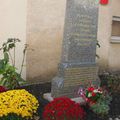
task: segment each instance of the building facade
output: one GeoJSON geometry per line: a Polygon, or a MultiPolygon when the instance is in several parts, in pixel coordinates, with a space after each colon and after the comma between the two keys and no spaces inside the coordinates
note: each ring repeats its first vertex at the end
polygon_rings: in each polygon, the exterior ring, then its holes
{"type": "MultiPolygon", "coordinates": [[[[29,44],[29,48],[26,55],[26,61],[23,73],[23,77],[32,82],[49,82],[57,74],[58,68],[58,63],[60,62],[61,56],[62,41],[63,37],[64,23],[66,4],[66,0],[7,0],[5,1],[1,1],[0,8],[0,13],[1,17],[0,22],[0,45],[8,38],[17,38],[21,39],[21,43],[17,49],[17,55],[16,59],[17,63],[17,67],[19,68],[21,63],[22,57],[22,52],[25,43],[29,44]]],[[[101,72],[106,71],[120,71],[120,54],[119,56],[120,48],[120,0],[109,0],[109,3],[106,5],[99,5],[99,10],[98,33],[98,40],[101,47],[97,49],[97,54],[99,55],[99,59],[96,60],[98,64],[101,72]]]]}

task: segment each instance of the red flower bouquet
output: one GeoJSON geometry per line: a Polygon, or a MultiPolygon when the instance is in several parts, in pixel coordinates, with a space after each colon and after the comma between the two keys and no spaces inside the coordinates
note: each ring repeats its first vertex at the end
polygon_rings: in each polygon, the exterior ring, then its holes
{"type": "Polygon", "coordinates": [[[87,102],[91,104],[92,104],[96,103],[101,96],[102,94],[102,90],[99,88],[89,87],[86,91],[85,95],[86,99],[87,102]]]}
{"type": "Polygon", "coordinates": [[[0,93],[3,92],[7,91],[7,89],[5,87],[1,86],[0,87],[0,93]]]}
{"type": "Polygon", "coordinates": [[[106,89],[102,88],[103,89],[94,87],[92,85],[88,88],[86,89],[88,90],[81,88],[79,89],[78,93],[86,102],[89,106],[90,109],[95,113],[102,116],[107,115],[110,108],[109,106],[112,99],[112,98],[109,93],[108,93],[106,89]]]}
{"type": "Polygon", "coordinates": [[[103,92],[101,89],[102,88],[96,88],[92,86],[91,85],[88,89],[87,87],[87,90],[85,90],[82,88],[79,89],[78,94],[80,94],[81,98],[82,96],[84,100],[85,99],[86,102],[90,105],[96,103],[100,98],[103,92]]]}
{"type": "Polygon", "coordinates": [[[85,114],[84,110],[80,107],[81,106],[68,98],[64,97],[62,98],[55,98],[54,101],[50,102],[47,106],[46,105],[43,113],[43,116],[44,120],[83,120],[85,116],[85,114]]]}

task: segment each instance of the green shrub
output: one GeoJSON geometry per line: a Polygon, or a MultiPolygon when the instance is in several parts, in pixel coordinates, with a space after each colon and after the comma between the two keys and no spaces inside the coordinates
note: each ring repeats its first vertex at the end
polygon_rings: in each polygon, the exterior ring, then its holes
{"type": "Polygon", "coordinates": [[[3,58],[1,59],[0,60],[0,74],[1,76],[0,85],[3,86],[7,87],[9,89],[13,89],[20,86],[21,84],[25,84],[25,81],[21,76],[22,71],[25,57],[25,53],[26,53],[27,46],[25,46],[25,49],[23,51],[23,59],[21,63],[20,73],[17,72],[17,69],[15,65],[16,65],[15,57],[16,57],[15,51],[16,43],[20,42],[20,40],[19,39],[11,38],[12,39],[8,39],[7,42],[3,43],[2,47],[0,49],[1,50],[3,54],[3,58]],[[13,56],[12,57],[11,52],[13,52],[13,56]]]}

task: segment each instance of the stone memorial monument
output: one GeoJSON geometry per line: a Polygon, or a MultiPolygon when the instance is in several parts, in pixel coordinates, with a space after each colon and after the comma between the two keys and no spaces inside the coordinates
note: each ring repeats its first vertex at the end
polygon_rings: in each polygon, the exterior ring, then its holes
{"type": "Polygon", "coordinates": [[[66,13],[65,18],[64,35],[62,49],[62,55],[61,62],[59,65],[58,75],[52,80],[52,83],[51,94],[53,98],[62,96],[66,96],[70,98],[75,98],[79,96],[78,91],[80,87],[86,87],[90,85],[90,83],[94,84],[98,84],[97,76],[98,68],[96,64],[96,51],[97,33],[98,17],[98,13],[99,1],[97,0],[67,0],[66,13]]]}

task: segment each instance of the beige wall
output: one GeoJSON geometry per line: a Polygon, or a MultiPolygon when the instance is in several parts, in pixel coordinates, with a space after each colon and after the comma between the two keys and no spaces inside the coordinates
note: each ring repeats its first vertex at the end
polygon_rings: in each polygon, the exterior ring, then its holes
{"type": "MultiPolygon", "coordinates": [[[[57,68],[60,61],[63,32],[65,14],[66,0],[35,0],[37,1],[31,0],[6,0],[2,1],[2,0],[0,2],[0,34],[1,32],[0,39],[0,46],[7,38],[11,38],[13,37],[21,39],[22,41],[18,48],[17,49],[17,55],[18,55],[16,59],[18,69],[20,65],[22,57],[22,51],[23,47],[26,42],[26,39],[30,49],[27,53],[27,79],[33,81],[37,81],[42,82],[51,81],[52,78],[56,75],[58,70],[57,68]],[[27,27],[27,34],[26,31],[26,25],[27,27]]],[[[101,71],[107,70],[120,71],[120,58],[119,54],[120,48],[120,44],[114,44],[110,43],[111,36],[111,32],[112,16],[120,16],[120,0],[108,0],[110,1],[108,5],[100,5],[99,14],[99,20],[98,39],[101,46],[97,51],[97,54],[101,57],[98,61],[100,68],[101,71]]],[[[24,79],[26,75],[26,69],[24,69],[23,73],[24,79]]]]}
{"type": "MultiPolygon", "coordinates": [[[[63,34],[63,30],[65,14],[66,0],[11,0],[1,0],[0,3],[0,38],[0,46],[7,38],[11,38],[13,37],[21,39],[22,41],[18,48],[17,49],[17,55],[18,55],[16,59],[18,68],[20,67],[22,56],[22,51],[23,47],[26,42],[26,39],[30,49],[27,53],[27,79],[29,80],[43,82],[49,81],[56,75],[57,71],[58,64],[60,61],[62,41],[63,34]],[[26,24],[26,20],[27,18],[27,22],[26,24]],[[27,30],[26,28],[27,25],[27,30]]],[[[115,71],[119,71],[120,69],[120,58],[119,54],[120,48],[120,44],[114,44],[110,43],[111,36],[111,32],[112,16],[120,16],[120,0],[108,0],[110,1],[108,5],[100,5],[99,14],[98,35],[98,39],[101,46],[97,51],[97,53],[100,57],[98,61],[100,67],[100,71],[106,71],[110,70],[115,71]]],[[[23,75],[25,79],[26,73],[26,69],[24,68],[23,75]]]]}
{"type": "MultiPolygon", "coordinates": [[[[35,0],[30,0],[28,1],[27,18],[27,42],[31,48],[35,50],[29,50],[27,54],[27,79],[34,82],[37,81],[42,82],[51,81],[52,78],[56,75],[58,70],[57,68],[60,61],[61,52],[61,48],[63,35],[63,30],[65,14],[66,0],[39,0],[33,1],[35,0]]],[[[120,48],[120,44],[112,44],[110,43],[111,35],[111,31],[112,25],[111,27],[112,21],[112,16],[116,15],[120,15],[120,0],[109,0],[109,4],[107,5],[100,5],[99,8],[99,13],[98,34],[98,40],[101,46],[98,50],[97,48],[97,54],[101,57],[97,61],[99,65],[100,69],[100,71],[105,71],[112,70],[116,71],[116,70],[120,71],[120,58],[119,54],[120,48]]]]}
{"type": "Polygon", "coordinates": [[[97,53],[100,57],[100,59],[98,61],[100,68],[101,71],[120,71],[120,58],[119,54],[120,48],[120,43],[114,44],[109,41],[111,41],[111,37],[112,21],[112,16],[120,16],[120,0],[108,0],[110,1],[109,4],[104,6],[105,5],[100,5],[99,14],[99,18],[98,35],[98,39],[101,46],[97,51],[97,53]]]}
{"type": "Polygon", "coordinates": [[[111,2],[112,1],[108,0],[110,1],[108,5],[99,5],[99,13],[98,28],[98,40],[101,47],[97,49],[97,54],[98,54],[100,58],[98,59],[98,63],[100,67],[100,69],[101,71],[106,70],[108,70],[108,63],[109,59],[108,61],[109,54],[108,56],[109,52],[109,44],[111,33],[111,24],[112,16],[111,9],[112,11],[111,2]]]}
{"type": "Polygon", "coordinates": [[[56,75],[57,71],[58,64],[60,61],[61,50],[61,46],[63,34],[64,18],[66,2],[65,0],[39,0],[33,1],[35,0],[29,0],[28,3],[27,30],[27,43],[29,44],[30,48],[34,49],[33,51],[31,50],[28,51],[27,56],[27,79],[33,81],[33,82],[36,81],[42,82],[51,81],[52,78],[56,75]]]}
{"type": "MultiPolygon", "coordinates": [[[[0,46],[1,46],[3,42],[7,40],[9,38],[17,38],[21,39],[21,44],[17,48],[16,53],[17,51],[17,56],[16,61],[17,61],[16,65],[17,63],[17,68],[19,68],[21,63],[22,56],[22,52],[23,46],[26,42],[26,19],[27,5],[27,1],[25,0],[0,0],[0,46]]],[[[24,79],[26,76],[26,71],[24,67],[23,75],[24,79]]],[[[2,57],[0,52],[0,58],[2,57]]]]}
{"type": "MultiPolygon", "coordinates": [[[[115,44],[111,44],[110,42],[109,51],[109,69],[113,71],[120,71],[120,43],[115,44]]],[[[119,16],[120,18],[120,0],[112,0],[112,15],[115,16],[119,16]]]]}

